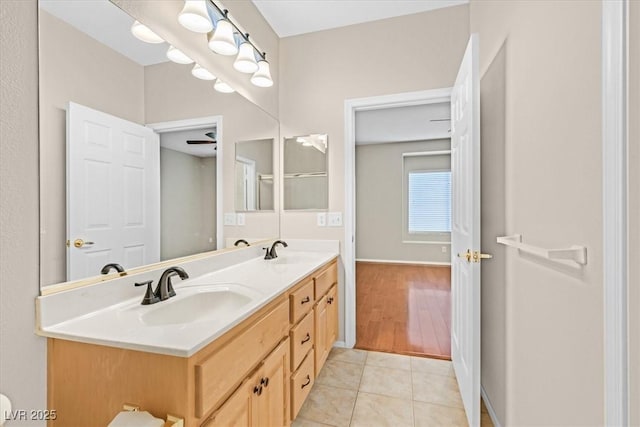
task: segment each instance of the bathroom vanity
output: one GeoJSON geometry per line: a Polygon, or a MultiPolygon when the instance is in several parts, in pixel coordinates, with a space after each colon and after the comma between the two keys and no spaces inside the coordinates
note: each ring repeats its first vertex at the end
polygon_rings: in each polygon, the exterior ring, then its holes
{"type": "MultiPolygon", "coordinates": [[[[338,270],[336,253],[292,252],[268,262],[259,257],[175,284],[177,297],[149,306],[141,306],[139,300],[129,300],[43,327],[38,333],[48,337],[48,407],[57,410],[57,417],[50,425],[106,426],[125,403],[136,405],[161,418],[168,413],[183,418],[186,426],[270,426],[289,425],[300,409],[338,336],[338,270]],[[213,309],[202,311],[209,303],[213,309]]],[[[39,301],[40,309],[54,301],[39,301]]]]}

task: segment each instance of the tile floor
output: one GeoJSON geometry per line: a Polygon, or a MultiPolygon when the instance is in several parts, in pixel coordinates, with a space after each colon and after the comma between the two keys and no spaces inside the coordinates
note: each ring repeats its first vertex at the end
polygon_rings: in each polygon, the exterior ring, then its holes
{"type": "MultiPolygon", "coordinates": [[[[441,360],[359,350],[334,348],[320,374],[310,394],[293,424],[293,427],[312,427],[333,426],[337,427],[360,426],[420,427],[425,426],[467,426],[466,419],[451,362],[441,360]]],[[[482,426],[494,427],[483,405],[482,426]]]]}

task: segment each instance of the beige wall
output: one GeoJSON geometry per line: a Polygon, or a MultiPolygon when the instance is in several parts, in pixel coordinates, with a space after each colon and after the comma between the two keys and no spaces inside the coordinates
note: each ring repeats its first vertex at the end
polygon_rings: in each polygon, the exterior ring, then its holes
{"type": "MultiPolygon", "coordinates": [[[[356,259],[429,263],[450,263],[450,245],[446,243],[431,244],[417,243],[405,243],[404,232],[406,225],[403,219],[406,214],[404,193],[405,179],[402,153],[442,150],[450,150],[450,140],[442,140],[363,145],[356,146],[356,259]],[[447,252],[442,251],[443,246],[447,252]]],[[[436,239],[450,241],[450,236],[436,238],[436,239]]],[[[436,240],[426,236],[423,240],[436,240]]]]}
{"type": "Polygon", "coordinates": [[[629,183],[629,257],[629,325],[630,347],[629,359],[630,375],[630,424],[634,426],[640,426],[640,371],[640,210],[640,120],[637,119],[640,115],[640,2],[633,0],[630,4],[629,37],[630,43],[629,50],[630,54],[629,95],[629,183]]]}
{"type": "Polygon", "coordinates": [[[40,149],[41,161],[40,175],[42,190],[41,195],[41,252],[42,284],[51,284],[66,281],[66,111],[66,106],[70,101],[140,124],[144,124],[144,68],[45,11],[40,10],[40,118],[41,132],[40,149]]]}
{"type": "MultiPolygon", "coordinates": [[[[234,178],[235,174],[235,142],[270,138],[279,141],[279,124],[277,120],[238,94],[223,94],[212,90],[212,83],[193,78],[188,66],[180,67],[170,63],[164,63],[145,67],[145,90],[146,122],[151,123],[187,119],[198,117],[221,115],[223,119],[221,148],[223,152],[223,204],[225,212],[233,212],[235,204],[234,178]],[[172,82],[171,86],[165,83],[172,82]]],[[[251,212],[245,214],[245,226],[224,226],[224,238],[272,238],[279,235],[279,217],[277,212],[251,212]]],[[[279,188],[278,150],[274,150],[274,172],[276,176],[275,189],[279,188]]],[[[276,191],[275,198],[276,207],[279,203],[279,191],[276,191]]]]}
{"type": "MultiPolygon", "coordinates": [[[[36,0],[2,0],[0,5],[0,87],[0,180],[2,188],[0,196],[0,391],[11,399],[14,409],[46,409],[46,340],[34,334],[35,324],[34,300],[39,293],[38,218],[38,102],[37,5],[36,0]]],[[[28,421],[24,422],[8,422],[7,426],[45,425],[44,422],[28,421]]]]}
{"type": "MultiPolygon", "coordinates": [[[[501,423],[508,425],[603,425],[604,418],[602,246],[601,65],[601,3],[592,1],[518,2],[472,1],[470,9],[471,31],[480,33],[480,73],[485,77],[497,61],[504,61],[505,105],[501,113],[483,102],[482,125],[492,126],[492,119],[504,122],[505,142],[505,213],[506,233],[521,233],[528,243],[549,247],[560,247],[575,244],[587,246],[589,261],[584,268],[564,267],[506,249],[506,335],[506,402],[499,402],[491,396],[493,404],[506,409],[501,423]]],[[[485,206],[483,213],[494,214],[485,206]]],[[[483,347],[494,343],[483,340],[483,347]]]]}
{"type": "MultiPolygon", "coordinates": [[[[469,8],[465,5],[455,7],[286,38],[280,41],[280,117],[282,137],[318,133],[328,133],[329,171],[329,211],[344,212],[344,101],[348,99],[452,86],[469,36],[469,8]]],[[[281,236],[285,238],[304,238],[337,239],[344,243],[344,229],[340,227],[316,227],[316,213],[298,212],[281,212],[281,236]]],[[[344,338],[343,312],[341,311],[341,325],[340,338],[344,338]]],[[[344,289],[340,288],[340,300],[344,302],[344,289]]]]}
{"type": "Polygon", "coordinates": [[[203,158],[172,150],[161,147],[160,152],[161,247],[161,261],[199,253],[216,249],[216,157],[203,158]]]}

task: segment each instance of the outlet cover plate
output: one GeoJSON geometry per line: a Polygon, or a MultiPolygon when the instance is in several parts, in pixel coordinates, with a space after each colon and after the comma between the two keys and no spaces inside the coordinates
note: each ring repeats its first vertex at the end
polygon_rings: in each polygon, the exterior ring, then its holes
{"type": "Polygon", "coordinates": [[[224,225],[229,226],[237,225],[236,224],[236,214],[234,213],[225,213],[224,216],[224,225]]]}
{"type": "Polygon", "coordinates": [[[327,223],[327,214],[324,212],[320,212],[322,213],[317,213],[317,226],[320,227],[326,227],[327,223]]]}
{"type": "Polygon", "coordinates": [[[236,216],[236,224],[239,226],[244,226],[245,224],[245,214],[243,213],[237,213],[236,216]]]}
{"type": "Polygon", "coordinates": [[[329,213],[328,214],[328,225],[331,227],[341,227],[342,225],[342,212],[331,212],[329,213]]]}

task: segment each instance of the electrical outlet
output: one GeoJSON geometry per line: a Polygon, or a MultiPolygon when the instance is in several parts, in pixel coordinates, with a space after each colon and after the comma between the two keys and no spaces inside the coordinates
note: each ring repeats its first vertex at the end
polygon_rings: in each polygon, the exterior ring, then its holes
{"type": "Polygon", "coordinates": [[[327,223],[327,214],[324,212],[317,214],[317,226],[320,227],[326,227],[327,223]]]}
{"type": "Polygon", "coordinates": [[[447,251],[447,247],[445,246],[443,246],[441,247],[442,253],[446,253],[447,251]]]}
{"type": "Polygon", "coordinates": [[[240,213],[236,214],[236,222],[238,226],[244,226],[245,224],[245,214],[243,213],[240,213]]]}
{"type": "Polygon", "coordinates": [[[328,213],[328,225],[331,227],[338,227],[342,226],[342,213],[340,212],[332,212],[328,213]]]}
{"type": "Polygon", "coordinates": [[[225,213],[224,216],[224,225],[229,226],[237,225],[236,224],[236,214],[234,213],[225,213]]]}

